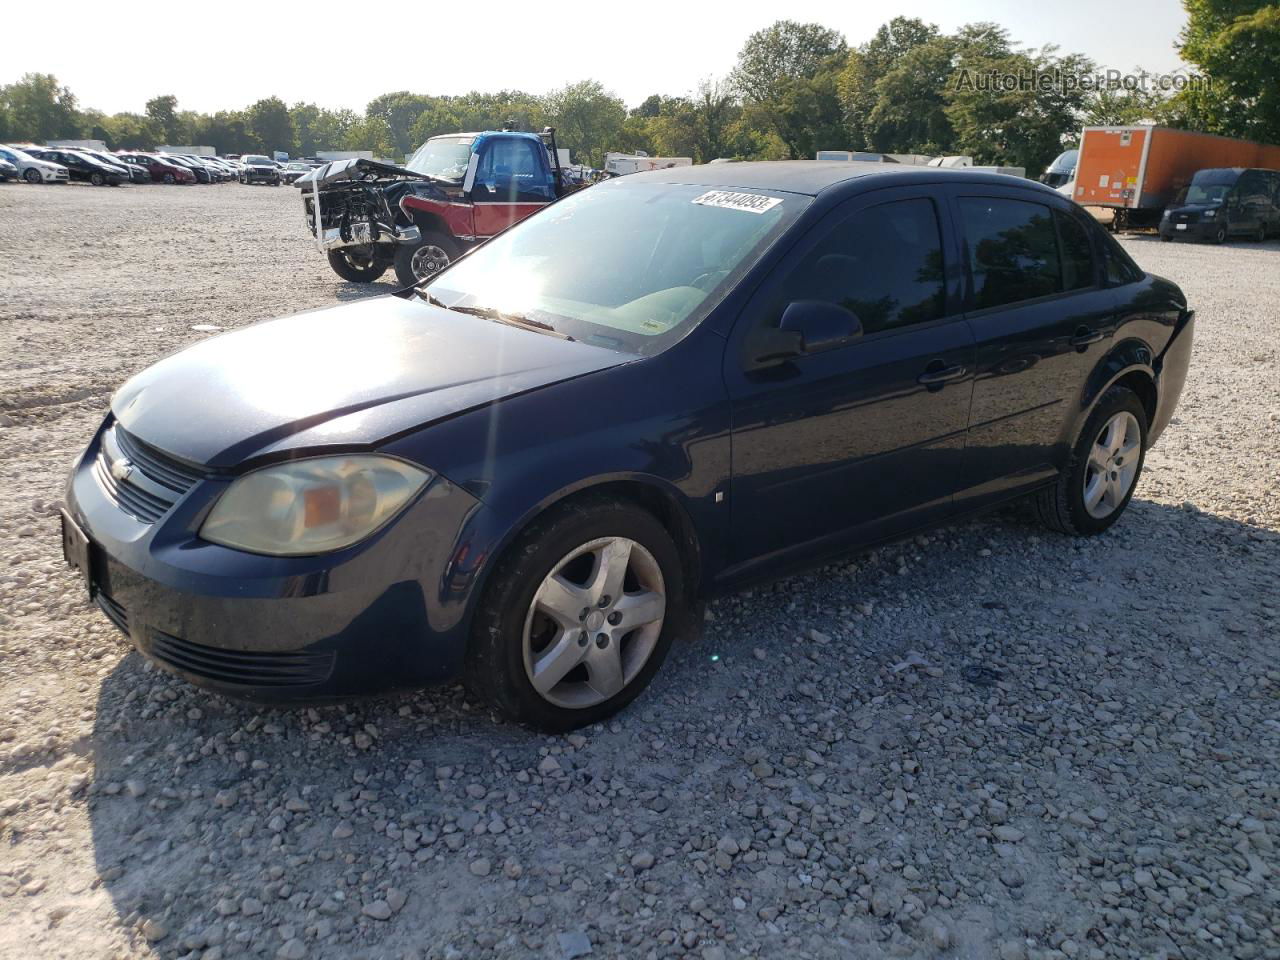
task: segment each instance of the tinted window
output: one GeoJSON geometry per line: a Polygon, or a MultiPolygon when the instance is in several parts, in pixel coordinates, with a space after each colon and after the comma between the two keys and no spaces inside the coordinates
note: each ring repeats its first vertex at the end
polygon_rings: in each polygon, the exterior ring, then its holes
{"type": "Polygon", "coordinates": [[[786,283],[786,301],[821,299],[842,305],[857,315],[866,334],[937,319],[944,314],[945,296],[942,253],[938,222],[933,203],[927,199],[913,199],[882,204],[856,214],[821,241],[786,283]]]}
{"type": "Polygon", "coordinates": [[[1050,209],[1042,204],[997,198],[963,198],[959,201],[968,247],[975,305],[978,309],[998,306],[1056,293],[1062,289],[1061,270],[1053,221],[1050,209]]]}
{"type": "Polygon", "coordinates": [[[1065,291],[1089,287],[1094,284],[1094,269],[1092,252],[1089,237],[1083,225],[1074,217],[1059,211],[1054,211],[1054,217],[1057,222],[1062,259],[1063,285],[1065,291]]]}
{"type": "Polygon", "coordinates": [[[543,149],[541,145],[529,139],[508,137],[492,139],[483,151],[476,170],[475,183],[478,188],[475,199],[505,202],[526,201],[549,201],[555,198],[550,178],[539,163],[537,151],[543,149]]]}
{"type": "Polygon", "coordinates": [[[1133,262],[1112,236],[1098,225],[1093,231],[1101,252],[1103,272],[1106,283],[1111,286],[1127,284],[1141,280],[1144,274],[1133,262]]]}

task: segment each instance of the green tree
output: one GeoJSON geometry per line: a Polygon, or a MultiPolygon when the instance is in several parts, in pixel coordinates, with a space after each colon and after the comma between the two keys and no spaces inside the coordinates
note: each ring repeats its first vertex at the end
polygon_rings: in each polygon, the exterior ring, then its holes
{"type": "Polygon", "coordinates": [[[782,95],[783,89],[791,80],[811,78],[826,68],[832,55],[844,55],[848,46],[840,33],[818,24],[781,20],[749,37],[740,51],[737,64],[731,75],[731,83],[746,101],[759,104],[778,100],[782,95]]]}
{"type": "Polygon", "coordinates": [[[75,138],[81,134],[81,121],[75,96],[68,88],[61,86],[53,74],[27,73],[18,81],[0,88],[0,110],[7,118],[11,139],[41,141],[57,138],[75,138]]]}
{"type": "Polygon", "coordinates": [[[384,121],[392,139],[394,155],[402,155],[412,151],[420,144],[414,140],[413,130],[420,116],[434,106],[435,98],[403,91],[380,95],[368,103],[365,113],[367,119],[379,118],[384,121]]]}
{"type": "Polygon", "coordinates": [[[361,150],[372,151],[376,157],[398,160],[403,159],[396,154],[395,142],[386,119],[380,116],[366,117],[352,124],[346,132],[341,149],[354,151],[361,150]]]}
{"type": "Polygon", "coordinates": [[[288,108],[280,98],[274,96],[257,101],[245,111],[249,130],[261,150],[269,152],[275,150],[290,151],[294,150],[294,133],[292,121],[288,108]]]}
{"type": "Polygon", "coordinates": [[[669,156],[690,156],[700,163],[724,156],[736,156],[743,148],[740,123],[742,110],[733,91],[726,82],[708,79],[701,82],[693,96],[680,98],[668,97],[662,101],[659,115],[648,121],[657,154],[669,156]]]}
{"type": "Polygon", "coordinates": [[[1037,175],[1068,142],[1075,142],[1087,96],[1082,90],[1061,84],[1035,82],[1034,77],[1095,73],[1094,62],[1080,54],[1059,55],[1053,46],[1036,51],[1013,51],[1004,29],[987,24],[963,28],[957,36],[959,72],[950,87],[947,115],[956,134],[956,148],[979,163],[1022,166],[1031,177],[1037,175]]]}
{"type": "Polygon", "coordinates": [[[781,141],[792,159],[813,155],[812,150],[830,147],[847,140],[837,82],[848,51],[842,34],[819,25],[780,21],[748,37],[729,80],[743,102],[746,122],[761,133],[781,141]]]}
{"type": "Polygon", "coordinates": [[[888,152],[932,152],[922,148],[927,144],[942,144],[950,139],[949,123],[945,119],[945,85],[951,71],[954,49],[950,39],[941,36],[937,27],[915,18],[897,17],[880,27],[870,41],[850,52],[838,80],[838,88],[851,139],[850,147],[888,152]]]}
{"type": "Polygon", "coordinates": [[[546,97],[545,108],[549,123],[557,129],[558,146],[569,148],[577,161],[597,166],[602,165],[605,152],[613,149],[621,138],[627,113],[624,103],[595,80],[585,80],[554,91],[546,97]]]}
{"type": "Polygon", "coordinates": [[[1280,4],[1270,0],[1183,0],[1189,18],[1178,47],[1183,59],[1196,66],[1209,83],[1208,89],[1189,88],[1178,94],[1173,105],[1183,124],[1214,133],[1280,144],[1280,4]]]}
{"type": "Polygon", "coordinates": [[[177,108],[178,98],[171,94],[154,97],[146,102],[145,109],[146,114],[157,126],[160,138],[167,144],[174,145],[185,144],[188,132],[178,117],[177,108]]]}

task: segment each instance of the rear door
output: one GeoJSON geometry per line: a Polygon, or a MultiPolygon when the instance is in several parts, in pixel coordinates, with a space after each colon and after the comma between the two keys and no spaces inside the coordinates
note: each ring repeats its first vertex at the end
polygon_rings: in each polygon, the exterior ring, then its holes
{"type": "Polygon", "coordinates": [[[1064,461],[1069,438],[1064,435],[1075,414],[1087,375],[1104,353],[1117,325],[1115,294],[1103,285],[1090,232],[1079,209],[1039,194],[1012,188],[958,185],[950,188],[952,214],[961,234],[965,261],[967,318],[977,345],[977,370],[963,484],[957,506],[974,507],[1050,477],[1064,461]]]}
{"type": "Polygon", "coordinates": [[[957,482],[969,412],[974,358],[972,335],[959,313],[958,286],[944,202],[935,194],[905,189],[883,190],[852,200],[827,216],[780,262],[736,323],[726,352],[725,376],[733,404],[732,552],[738,567],[850,540],[873,541],[939,518],[948,511],[957,482]],[[863,336],[844,347],[760,368],[751,362],[768,328],[776,328],[788,303],[823,299],[853,310],[863,325],[863,336]]]}

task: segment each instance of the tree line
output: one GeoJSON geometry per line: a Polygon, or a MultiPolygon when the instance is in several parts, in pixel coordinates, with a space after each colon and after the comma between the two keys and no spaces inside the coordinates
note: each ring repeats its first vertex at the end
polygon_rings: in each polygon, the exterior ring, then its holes
{"type": "Polygon", "coordinates": [[[731,71],[682,95],[653,94],[632,109],[597,80],[584,80],[542,95],[521,91],[473,92],[453,97],[396,91],[370,100],[363,113],[268,97],[242,109],[203,113],[179,109],[177,98],[167,93],[148,100],[143,113],[111,113],[80,107],[76,95],[48,74],[30,74],[0,89],[0,142],[93,137],[113,149],[152,148],[161,143],[213,145],[221,153],[281,150],[309,156],[321,150],[371,150],[378,156],[399,159],[435,134],[494,128],[512,120],[520,130],[556,126],[559,144],[571,148],[575,161],[599,166],[609,150],[692,157],[699,163],[717,158],[764,159],[811,158],[818,149],[841,149],[938,155],[968,154],[978,163],[1022,166],[1033,176],[1076,138],[1082,125],[1156,122],[1272,142],[1280,141],[1280,6],[1256,0],[1184,0],[1190,19],[1176,46],[1210,83],[1208,88],[1162,89],[1140,70],[1129,75],[1138,81],[1114,89],[1076,84],[1063,79],[1095,76],[1098,66],[1083,54],[1020,47],[999,24],[974,22],[948,34],[919,19],[896,16],[860,46],[849,46],[842,34],[818,24],[781,21],[748,37],[731,71]]]}

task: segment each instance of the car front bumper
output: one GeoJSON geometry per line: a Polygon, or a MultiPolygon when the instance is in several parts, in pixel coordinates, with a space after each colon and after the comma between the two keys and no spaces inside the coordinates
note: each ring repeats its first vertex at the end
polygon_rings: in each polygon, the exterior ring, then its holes
{"type": "Polygon", "coordinates": [[[132,516],[118,492],[111,493],[96,471],[106,423],[72,470],[65,493],[65,516],[87,539],[84,567],[90,597],[149,660],[197,685],[240,698],[269,702],[329,700],[423,686],[460,673],[466,634],[461,602],[448,603],[454,543],[478,501],[448,481],[437,477],[403,514],[366,541],[328,556],[290,558],[258,556],[198,539],[199,524],[232,478],[210,475],[199,481],[151,524],[132,516]]]}
{"type": "Polygon", "coordinates": [[[1159,233],[1161,237],[1173,239],[1204,241],[1214,237],[1219,226],[1226,223],[1215,219],[1182,224],[1167,220],[1161,220],[1159,227],[1159,233]]]}

